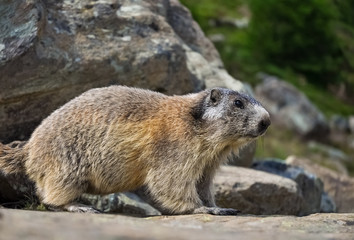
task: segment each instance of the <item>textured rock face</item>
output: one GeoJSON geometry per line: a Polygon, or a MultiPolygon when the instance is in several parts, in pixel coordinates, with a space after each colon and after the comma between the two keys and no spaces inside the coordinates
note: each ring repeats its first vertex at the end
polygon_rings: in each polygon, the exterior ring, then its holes
{"type": "Polygon", "coordinates": [[[107,213],[118,213],[138,215],[142,216],[157,215],[161,215],[161,213],[150,205],[142,200],[140,197],[133,193],[129,192],[123,193],[115,193],[101,196],[97,195],[83,194],[80,198],[80,202],[87,204],[94,207],[102,212],[107,213]]]}
{"type": "Polygon", "coordinates": [[[82,0],[36,1],[14,0],[5,2],[0,5],[0,92],[0,142],[26,139],[41,120],[58,107],[79,94],[91,88],[117,84],[147,88],[169,94],[182,94],[199,91],[206,86],[226,86],[239,91],[243,88],[242,84],[229,76],[223,68],[218,53],[188,12],[178,1],[158,0],[135,1],[131,0],[104,0],[96,1],[82,0]]]}
{"type": "Polygon", "coordinates": [[[308,99],[305,95],[300,92],[293,86],[272,76],[264,75],[260,75],[264,82],[255,88],[255,93],[257,97],[271,114],[273,122],[286,127],[294,131],[301,136],[308,138],[324,141],[328,138],[329,128],[324,116],[308,99]]]}
{"type": "Polygon", "coordinates": [[[296,166],[300,166],[309,172],[313,173],[322,180],[324,185],[324,189],[328,194],[334,201],[337,208],[337,212],[344,213],[354,213],[354,178],[349,177],[318,165],[314,163],[307,159],[298,158],[294,156],[291,156],[286,159],[286,163],[296,166]]]}
{"type": "Polygon", "coordinates": [[[216,193],[216,201],[218,206],[235,208],[239,210],[244,214],[260,214],[265,215],[274,214],[295,215],[299,215],[302,210],[303,201],[301,191],[296,183],[289,179],[260,171],[245,168],[235,167],[222,167],[216,176],[214,182],[216,193]]]}
{"type": "Polygon", "coordinates": [[[257,239],[312,239],[316,240],[335,239],[353,239],[354,231],[354,214],[317,214],[304,217],[282,216],[227,216],[223,217],[208,215],[164,216],[141,218],[117,215],[99,214],[81,214],[25,211],[0,209],[0,221],[1,239],[24,239],[22,238],[39,240],[46,239],[84,239],[88,240],[99,239],[103,240],[114,239],[203,239],[207,240],[222,239],[238,239],[242,240],[257,239]]]}
{"type": "Polygon", "coordinates": [[[259,170],[274,174],[294,180],[298,185],[302,193],[302,196],[304,200],[301,209],[300,215],[306,215],[319,212],[335,212],[335,206],[330,206],[331,201],[330,197],[326,195],[323,191],[323,184],[321,180],[315,175],[297,166],[292,166],[279,161],[273,160],[267,160],[254,163],[253,169],[259,170]],[[324,209],[321,209],[322,204],[324,209]],[[324,199],[322,200],[322,195],[324,199]]]}

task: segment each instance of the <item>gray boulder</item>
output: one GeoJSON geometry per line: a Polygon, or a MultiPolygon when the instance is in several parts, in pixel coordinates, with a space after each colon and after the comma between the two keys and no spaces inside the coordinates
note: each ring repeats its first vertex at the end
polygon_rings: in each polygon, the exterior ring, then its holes
{"type": "Polygon", "coordinates": [[[336,205],[332,197],[329,196],[328,193],[324,192],[322,192],[321,201],[321,205],[320,210],[321,208],[321,213],[331,213],[336,212],[336,205]]]}
{"type": "Polygon", "coordinates": [[[315,174],[323,181],[324,185],[324,190],[335,203],[336,211],[340,213],[354,213],[354,178],[344,175],[346,174],[336,172],[332,170],[317,164],[308,159],[290,156],[286,159],[286,163],[295,166],[299,166],[304,169],[308,172],[315,174]]]}
{"type": "Polygon", "coordinates": [[[224,69],[218,53],[212,44],[193,20],[189,11],[176,0],[151,0],[141,1],[105,0],[97,1],[81,0],[65,1],[16,0],[1,2],[0,7],[0,64],[0,142],[27,139],[41,120],[61,105],[90,88],[106,86],[116,84],[147,88],[169,94],[182,94],[199,91],[206,87],[224,86],[239,90],[243,89],[242,83],[232,78],[224,69]]]}
{"type": "Polygon", "coordinates": [[[256,170],[239,167],[223,166],[217,174],[214,182],[216,193],[216,202],[218,206],[238,209],[244,214],[248,214],[267,215],[271,214],[294,215],[298,215],[301,213],[303,204],[303,199],[301,191],[296,183],[290,179],[256,170]]]}
{"type": "Polygon", "coordinates": [[[323,141],[327,140],[329,132],[329,128],[324,116],[310,101],[306,96],[289,83],[282,81],[275,77],[264,74],[259,74],[259,78],[264,79],[262,83],[256,86],[255,91],[256,96],[271,114],[272,120],[276,124],[287,127],[303,137],[323,141]]]}
{"type": "MultiPolygon", "coordinates": [[[[304,200],[301,208],[300,215],[306,215],[314,213],[321,212],[321,204],[323,193],[323,184],[321,180],[313,174],[312,174],[297,166],[292,166],[287,164],[282,161],[273,159],[271,160],[266,160],[253,163],[253,169],[254,169],[274,174],[287,178],[294,180],[298,185],[301,191],[304,200]]],[[[328,209],[326,204],[326,212],[334,212],[336,209],[328,209]]]]}

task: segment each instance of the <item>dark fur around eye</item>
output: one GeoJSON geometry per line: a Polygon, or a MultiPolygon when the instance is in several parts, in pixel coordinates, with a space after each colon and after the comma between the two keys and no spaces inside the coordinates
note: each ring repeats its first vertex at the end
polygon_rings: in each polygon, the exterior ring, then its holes
{"type": "Polygon", "coordinates": [[[242,101],[238,100],[234,100],[236,101],[234,102],[236,107],[241,108],[239,109],[244,109],[244,103],[243,105],[242,101]]]}

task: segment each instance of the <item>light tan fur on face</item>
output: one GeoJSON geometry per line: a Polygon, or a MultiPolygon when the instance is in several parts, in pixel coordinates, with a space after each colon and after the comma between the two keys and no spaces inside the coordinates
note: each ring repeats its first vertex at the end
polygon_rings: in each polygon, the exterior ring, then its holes
{"type": "MultiPolygon", "coordinates": [[[[202,112],[202,108],[212,108],[208,104],[209,91],[182,96],[168,96],[150,91],[119,86],[91,90],[74,99],[57,110],[41,123],[24,147],[24,164],[27,175],[36,183],[39,197],[43,203],[53,206],[64,206],[70,204],[83,193],[105,194],[114,192],[131,191],[145,185],[153,200],[164,213],[190,213],[203,206],[215,207],[211,186],[216,169],[232,150],[237,150],[252,139],[240,137],[237,133],[237,128],[242,125],[236,125],[231,121],[226,121],[225,115],[218,112],[213,116],[213,110],[209,110],[206,117],[199,116],[202,112]]],[[[224,99],[222,108],[228,108],[233,105],[224,99]]],[[[256,123],[259,119],[250,119],[256,123]]]]}

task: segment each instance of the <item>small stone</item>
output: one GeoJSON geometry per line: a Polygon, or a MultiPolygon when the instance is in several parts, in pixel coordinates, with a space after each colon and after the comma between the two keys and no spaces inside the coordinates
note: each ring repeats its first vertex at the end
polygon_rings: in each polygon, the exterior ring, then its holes
{"type": "Polygon", "coordinates": [[[331,213],[336,212],[336,205],[332,197],[331,197],[325,192],[323,192],[321,198],[321,208],[320,208],[322,213],[331,213]]]}
{"type": "Polygon", "coordinates": [[[116,213],[135,214],[139,215],[148,216],[155,215],[153,216],[161,215],[161,213],[153,207],[147,203],[143,201],[140,197],[133,193],[127,192],[125,193],[115,193],[101,196],[99,195],[83,194],[80,199],[80,203],[81,202],[85,204],[89,204],[95,208],[103,212],[108,213],[116,213]]]}

